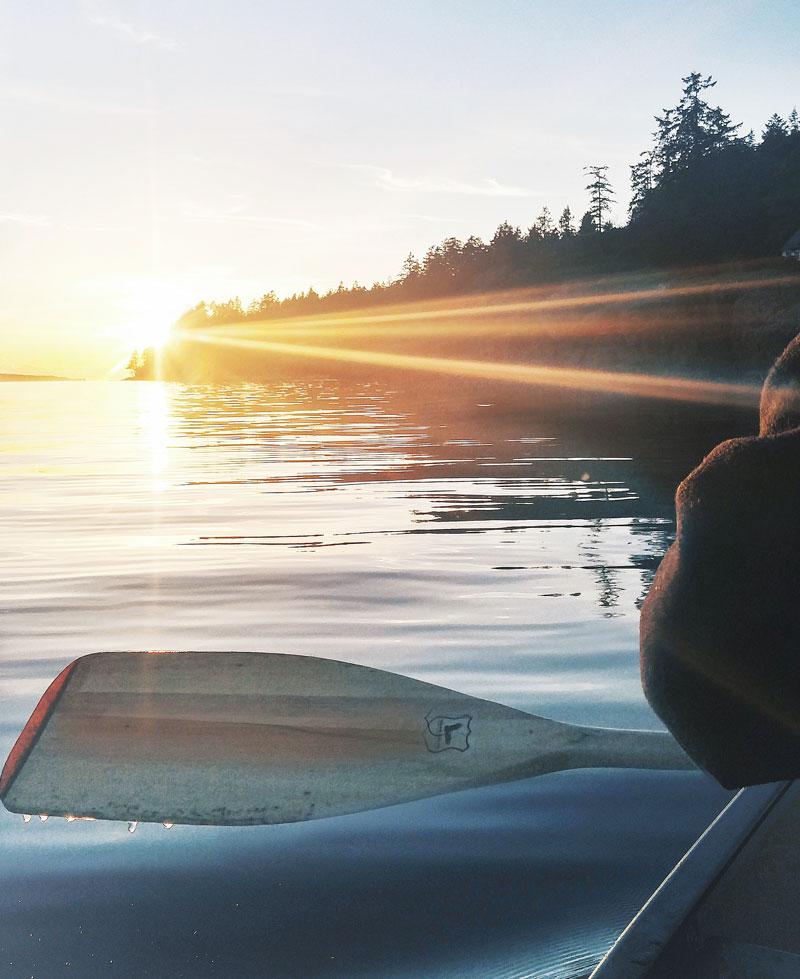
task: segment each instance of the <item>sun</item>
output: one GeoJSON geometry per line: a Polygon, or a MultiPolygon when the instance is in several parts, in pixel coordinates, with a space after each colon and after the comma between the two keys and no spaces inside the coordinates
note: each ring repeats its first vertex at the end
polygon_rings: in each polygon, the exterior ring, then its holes
{"type": "Polygon", "coordinates": [[[154,311],[126,324],[124,340],[127,347],[136,350],[142,350],[153,347],[160,348],[166,344],[170,336],[171,322],[164,318],[163,311],[154,311]]]}
{"type": "Polygon", "coordinates": [[[120,321],[116,331],[127,349],[140,351],[151,347],[162,348],[169,339],[172,325],[187,305],[173,285],[164,281],[143,278],[131,281],[120,301],[120,321]]]}

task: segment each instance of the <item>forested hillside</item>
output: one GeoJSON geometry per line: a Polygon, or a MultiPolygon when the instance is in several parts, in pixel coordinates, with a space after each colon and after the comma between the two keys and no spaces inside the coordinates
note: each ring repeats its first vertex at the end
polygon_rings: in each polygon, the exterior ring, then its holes
{"type": "MultiPolygon", "coordinates": [[[[795,289],[763,292],[775,275],[800,279],[800,263],[780,258],[782,246],[800,226],[800,119],[794,107],[786,118],[774,113],[759,136],[745,132],[710,97],[716,82],[695,72],[683,79],[682,95],[676,105],[656,115],[653,142],[630,167],[631,184],[627,223],[616,227],[608,220],[615,193],[602,163],[586,165],[586,209],[579,221],[568,204],[556,219],[545,206],[526,231],[504,221],[488,243],[473,235],[464,241],[451,237],[429,248],[421,260],[410,254],[395,279],[370,286],[343,286],[322,295],[313,290],[281,299],[271,290],[245,307],[239,299],[200,302],[176,323],[182,335],[241,323],[252,329],[302,318],[361,313],[391,304],[419,316],[454,297],[486,307],[509,300],[491,298],[513,290],[559,291],[591,288],[582,285],[615,276],[618,289],[635,288],[650,275],[673,290],[688,282],[704,282],[713,290],[714,279],[725,278],[720,294],[696,301],[690,311],[679,304],[661,308],[660,319],[686,315],[696,324],[691,332],[666,327],[643,341],[639,330],[624,342],[626,362],[633,348],[647,370],[678,365],[684,370],[717,359],[724,371],[755,358],[753,371],[761,370],[758,335],[766,329],[773,338],[768,351],[798,330],[795,289]],[[755,274],[762,282],[760,297],[743,295],[739,285],[755,274]],[[693,358],[698,347],[705,351],[700,364],[693,358]]],[[[528,330],[526,342],[478,344],[490,356],[554,357],[580,363],[619,359],[620,325],[627,315],[620,312],[612,333],[615,355],[608,354],[608,309],[599,334],[590,344],[550,318],[546,343],[540,330],[528,330]],[[570,351],[551,352],[561,339],[569,342],[570,351]]],[[[130,368],[135,377],[151,376],[155,367],[151,351],[132,358],[130,368]]],[[[214,361],[207,352],[202,363],[214,361]]],[[[240,348],[237,364],[246,356],[240,348]]]]}

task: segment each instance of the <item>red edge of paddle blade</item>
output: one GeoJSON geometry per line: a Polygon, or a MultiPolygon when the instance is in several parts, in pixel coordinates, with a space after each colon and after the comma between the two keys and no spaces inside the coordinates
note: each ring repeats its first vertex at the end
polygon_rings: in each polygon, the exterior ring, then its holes
{"type": "Polygon", "coordinates": [[[9,754],[0,776],[0,799],[3,799],[12,782],[23,765],[52,712],[72,673],[76,667],[85,657],[79,657],[65,668],[52,682],[44,693],[9,754]]]}

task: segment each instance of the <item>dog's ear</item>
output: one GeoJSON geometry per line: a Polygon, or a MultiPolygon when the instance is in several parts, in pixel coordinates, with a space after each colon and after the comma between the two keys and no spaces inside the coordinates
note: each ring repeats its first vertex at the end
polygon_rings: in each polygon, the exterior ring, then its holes
{"type": "Polygon", "coordinates": [[[777,360],[767,376],[762,390],[760,408],[760,436],[776,435],[800,427],[800,334],[787,347],[777,360]]]}

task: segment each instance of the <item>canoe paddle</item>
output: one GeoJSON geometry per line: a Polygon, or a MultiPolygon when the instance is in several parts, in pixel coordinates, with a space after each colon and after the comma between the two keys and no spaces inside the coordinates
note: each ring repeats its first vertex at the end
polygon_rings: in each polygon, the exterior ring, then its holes
{"type": "Polygon", "coordinates": [[[12,750],[0,777],[0,799],[11,812],[191,824],[264,824],[300,821],[372,809],[435,795],[567,769],[595,767],[690,769],[694,766],[668,733],[583,727],[555,721],[382,670],[309,656],[252,652],[102,652],[78,658],[48,688],[12,750]]]}

